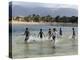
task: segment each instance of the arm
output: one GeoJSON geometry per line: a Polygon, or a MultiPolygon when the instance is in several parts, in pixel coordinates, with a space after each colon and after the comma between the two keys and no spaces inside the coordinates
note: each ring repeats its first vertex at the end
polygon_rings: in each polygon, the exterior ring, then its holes
{"type": "Polygon", "coordinates": [[[53,33],[51,33],[51,36],[53,36],[53,33]]]}
{"type": "Polygon", "coordinates": [[[58,37],[58,32],[56,30],[55,34],[56,32],[56,37],[58,37]]]}
{"type": "Polygon", "coordinates": [[[45,38],[45,34],[43,32],[43,34],[45,38]]]}
{"type": "Polygon", "coordinates": [[[31,35],[29,31],[28,34],[29,32],[29,37],[31,35]]]}
{"type": "Polygon", "coordinates": [[[49,36],[49,32],[45,35],[48,36],[49,36]]]}
{"type": "Polygon", "coordinates": [[[23,35],[27,34],[26,33],[26,31],[25,31],[23,35]]]}
{"type": "Polygon", "coordinates": [[[41,33],[38,33],[38,38],[40,34],[41,33]]]}

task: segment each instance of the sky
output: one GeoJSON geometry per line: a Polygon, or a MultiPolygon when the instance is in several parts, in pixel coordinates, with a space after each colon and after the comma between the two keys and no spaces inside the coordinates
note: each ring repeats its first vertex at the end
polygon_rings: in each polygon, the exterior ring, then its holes
{"type": "Polygon", "coordinates": [[[32,6],[37,7],[41,7],[54,8],[72,8],[76,9],[79,8],[75,5],[63,4],[58,4],[46,3],[45,4],[43,3],[29,2],[25,2],[19,1],[13,1],[12,4],[15,5],[19,5],[25,7],[34,7],[32,6]]]}
{"type": "Polygon", "coordinates": [[[78,15],[77,12],[78,14],[78,9],[77,5],[65,4],[61,4],[47,3],[43,3],[35,2],[31,2],[17,1],[12,1],[12,10],[13,16],[25,16],[34,14],[38,14],[42,16],[48,15],[55,16],[59,15],[62,16],[77,16],[78,15]]]}

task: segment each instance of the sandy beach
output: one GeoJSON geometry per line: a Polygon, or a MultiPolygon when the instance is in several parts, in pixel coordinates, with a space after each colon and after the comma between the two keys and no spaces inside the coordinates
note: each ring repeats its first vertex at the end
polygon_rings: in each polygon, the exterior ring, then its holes
{"type": "Polygon", "coordinates": [[[16,24],[20,24],[33,25],[45,25],[58,26],[68,26],[71,27],[69,26],[73,27],[71,26],[76,27],[79,25],[76,23],[62,23],[58,22],[60,23],[52,22],[31,22],[19,21],[15,21],[11,20],[13,21],[9,23],[16,24]]]}
{"type": "Polygon", "coordinates": [[[44,22],[46,23],[42,22],[31,22],[19,21],[12,21],[12,24],[49,24],[49,22],[44,22]]]}

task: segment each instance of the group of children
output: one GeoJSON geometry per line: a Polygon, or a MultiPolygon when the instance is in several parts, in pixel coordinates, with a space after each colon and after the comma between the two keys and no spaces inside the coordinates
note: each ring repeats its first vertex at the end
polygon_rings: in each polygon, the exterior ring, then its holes
{"type": "MultiPolygon", "coordinates": [[[[49,27],[48,36],[49,40],[51,37],[55,44],[55,40],[56,38],[57,32],[56,27],[55,29],[54,27],[52,32],[50,28],[49,27]]],[[[27,27],[26,30],[24,34],[26,35],[25,40],[26,41],[29,39],[30,33],[27,27]]],[[[41,28],[40,31],[38,34],[38,35],[42,40],[43,36],[45,36],[41,28]]],[[[76,37],[75,36],[75,31],[73,27],[72,29],[73,33],[72,34],[72,38],[76,37]]],[[[62,29],[60,27],[59,34],[61,37],[62,35],[62,29]]],[[[55,49],[55,46],[54,47],[55,49]]]]}

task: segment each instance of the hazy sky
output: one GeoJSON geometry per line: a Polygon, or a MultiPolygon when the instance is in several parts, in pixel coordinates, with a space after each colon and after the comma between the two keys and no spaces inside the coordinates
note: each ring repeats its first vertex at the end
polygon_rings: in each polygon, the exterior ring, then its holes
{"type": "Polygon", "coordinates": [[[13,1],[12,4],[15,5],[19,5],[25,7],[42,7],[55,8],[72,8],[76,9],[79,8],[75,5],[71,5],[63,4],[54,4],[46,3],[42,3],[30,2],[25,2],[17,1],[13,1]]]}
{"type": "Polygon", "coordinates": [[[13,16],[26,16],[34,14],[38,14],[42,16],[51,15],[52,16],[56,16],[58,15],[63,16],[77,16],[78,14],[78,9],[76,5],[73,5],[69,4],[71,5],[67,4],[56,4],[48,3],[44,3],[30,2],[17,1],[13,1],[12,4],[12,9],[13,7],[12,13],[13,11],[13,16]]]}

